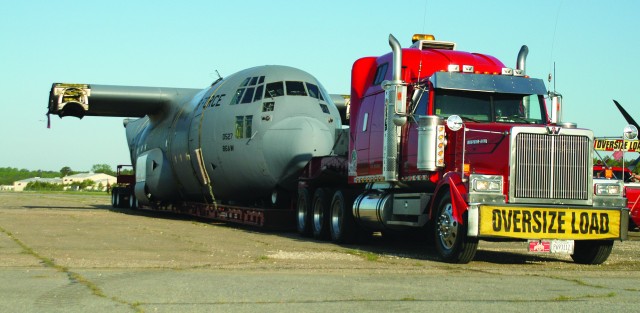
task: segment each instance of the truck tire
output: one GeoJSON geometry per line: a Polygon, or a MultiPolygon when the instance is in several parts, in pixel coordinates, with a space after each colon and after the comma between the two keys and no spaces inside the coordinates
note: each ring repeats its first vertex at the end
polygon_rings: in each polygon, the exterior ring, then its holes
{"type": "Polygon", "coordinates": [[[459,223],[454,220],[453,215],[451,198],[448,193],[441,200],[438,206],[434,219],[433,229],[436,249],[441,259],[446,262],[451,263],[465,264],[470,262],[474,257],[476,253],[478,244],[478,238],[467,237],[467,223],[459,223]]]}
{"type": "Polygon", "coordinates": [[[331,240],[336,243],[351,243],[355,242],[357,235],[357,227],[352,211],[352,197],[346,192],[342,190],[337,190],[333,195],[330,208],[331,213],[330,220],[330,232],[331,240]]]}
{"type": "Polygon", "coordinates": [[[301,235],[307,237],[311,237],[312,231],[313,215],[311,209],[311,199],[310,192],[308,188],[303,188],[298,190],[297,209],[297,232],[301,235]]]}
{"type": "Polygon", "coordinates": [[[329,210],[330,206],[330,198],[331,192],[326,188],[317,188],[314,193],[312,203],[313,221],[312,225],[313,233],[314,238],[322,240],[325,240],[329,238],[329,226],[330,214],[329,210]]]}
{"type": "Polygon", "coordinates": [[[610,254],[612,250],[613,244],[613,240],[575,240],[574,252],[571,256],[575,263],[584,264],[594,265],[601,264],[606,261],[610,254]]]}

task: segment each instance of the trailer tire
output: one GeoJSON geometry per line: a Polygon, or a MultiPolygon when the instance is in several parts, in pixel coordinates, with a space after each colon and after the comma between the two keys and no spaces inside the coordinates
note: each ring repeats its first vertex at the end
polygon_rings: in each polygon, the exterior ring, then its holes
{"type": "Polygon", "coordinates": [[[606,261],[612,251],[613,244],[613,240],[575,240],[574,252],[571,256],[575,263],[584,264],[594,265],[601,264],[606,261]]]}
{"type": "Polygon", "coordinates": [[[330,198],[331,192],[326,188],[317,188],[314,193],[312,203],[313,221],[312,225],[314,238],[322,240],[325,240],[329,238],[330,206],[330,198]]]}
{"type": "Polygon", "coordinates": [[[312,233],[312,229],[313,217],[311,203],[311,196],[310,192],[308,188],[302,188],[298,190],[297,211],[297,232],[301,235],[306,237],[310,237],[312,233]]]}
{"type": "Polygon", "coordinates": [[[114,208],[122,208],[123,206],[122,202],[123,198],[123,196],[120,191],[120,189],[115,189],[114,191],[115,199],[115,203],[114,208]]]}
{"type": "Polygon", "coordinates": [[[334,194],[332,198],[330,209],[331,214],[330,219],[330,230],[331,240],[336,243],[354,243],[357,237],[357,227],[352,211],[352,197],[346,192],[342,190],[337,190],[334,194]]]}
{"type": "Polygon", "coordinates": [[[466,264],[470,262],[474,257],[476,253],[478,245],[478,238],[467,237],[467,223],[459,223],[454,220],[453,216],[451,196],[447,193],[440,201],[436,213],[433,228],[436,250],[443,261],[450,263],[466,264]]]}
{"type": "Polygon", "coordinates": [[[117,189],[113,189],[111,193],[111,200],[112,208],[117,208],[117,204],[118,204],[117,200],[118,198],[118,194],[117,189]]]}
{"type": "Polygon", "coordinates": [[[133,194],[129,196],[129,207],[133,209],[138,209],[139,207],[139,205],[136,197],[133,194]]]}

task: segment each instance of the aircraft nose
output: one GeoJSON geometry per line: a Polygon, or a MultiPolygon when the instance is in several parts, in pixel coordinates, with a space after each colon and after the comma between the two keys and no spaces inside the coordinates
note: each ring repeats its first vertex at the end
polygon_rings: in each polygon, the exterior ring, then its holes
{"type": "Polygon", "coordinates": [[[298,172],[313,156],[328,155],[331,151],[334,141],[335,131],[319,121],[311,118],[298,116],[285,119],[272,126],[266,132],[263,138],[263,152],[268,169],[271,174],[276,180],[281,181],[298,172]]]}

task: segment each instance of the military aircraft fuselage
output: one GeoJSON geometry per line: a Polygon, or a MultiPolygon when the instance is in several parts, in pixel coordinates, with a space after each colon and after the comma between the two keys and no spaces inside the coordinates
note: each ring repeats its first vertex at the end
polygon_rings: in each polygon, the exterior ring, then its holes
{"type": "Polygon", "coordinates": [[[293,190],[300,171],[313,156],[331,155],[337,129],[341,129],[341,120],[337,109],[320,83],[310,74],[294,68],[282,66],[261,66],[244,70],[217,81],[205,90],[143,87],[54,84],[50,98],[49,113],[82,117],[86,115],[135,117],[144,114],[142,118],[125,120],[127,139],[136,174],[135,196],[141,204],[153,201],[200,200],[204,199],[242,203],[269,196],[278,189],[293,190]]]}

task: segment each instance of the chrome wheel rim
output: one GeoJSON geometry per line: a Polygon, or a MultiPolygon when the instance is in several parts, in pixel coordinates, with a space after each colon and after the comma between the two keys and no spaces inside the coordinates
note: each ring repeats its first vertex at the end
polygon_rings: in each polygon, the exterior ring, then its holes
{"type": "Polygon", "coordinates": [[[332,234],[337,238],[341,231],[340,226],[341,228],[342,217],[341,210],[342,204],[340,200],[336,200],[332,205],[331,228],[332,234]]]}
{"type": "Polygon", "coordinates": [[[300,231],[304,231],[306,226],[306,223],[307,209],[305,201],[299,201],[298,204],[298,230],[300,231]]]}
{"type": "Polygon", "coordinates": [[[459,224],[454,220],[452,212],[452,205],[449,203],[445,205],[445,206],[438,217],[437,223],[438,237],[443,247],[448,250],[453,249],[458,233],[458,228],[459,224]]]}

